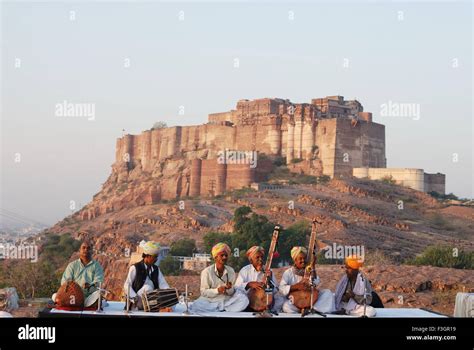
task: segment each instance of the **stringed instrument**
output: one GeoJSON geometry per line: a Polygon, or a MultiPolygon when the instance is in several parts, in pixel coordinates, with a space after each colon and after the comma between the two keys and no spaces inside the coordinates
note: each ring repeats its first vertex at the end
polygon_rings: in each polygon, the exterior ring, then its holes
{"type": "MultiPolygon", "coordinates": [[[[320,223],[315,219],[313,219],[312,224],[312,228],[308,250],[308,253],[306,261],[307,263],[305,270],[304,276],[302,281],[307,282],[309,285],[315,274],[316,256],[316,225],[320,223]]],[[[299,309],[306,309],[311,308],[316,302],[318,298],[318,291],[316,287],[310,288],[309,286],[307,290],[300,290],[291,292],[289,298],[295,306],[299,309]]]]}
{"type": "Polygon", "coordinates": [[[249,303],[249,307],[253,310],[257,312],[261,312],[266,310],[270,308],[273,302],[273,298],[271,276],[271,266],[273,257],[275,252],[279,234],[281,228],[278,224],[274,229],[264,269],[264,276],[262,281],[265,285],[265,289],[250,289],[248,293],[249,303]]]}

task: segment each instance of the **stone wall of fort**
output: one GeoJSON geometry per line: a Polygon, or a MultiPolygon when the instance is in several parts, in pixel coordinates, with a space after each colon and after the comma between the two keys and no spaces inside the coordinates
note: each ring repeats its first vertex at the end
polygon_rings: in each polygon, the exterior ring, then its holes
{"type": "MultiPolygon", "coordinates": [[[[385,167],[385,130],[383,125],[372,122],[372,114],[363,111],[362,105],[357,101],[344,101],[343,97],[337,96],[323,99],[315,99],[310,103],[293,103],[288,100],[267,98],[250,101],[242,100],[237,103],[236,109],[227,112],[210,114],[208,124],[192,126],[179,126],[145,131],[138,135],[126,135],[117,140],[116,153],[116,163],[126,162],[131,170],[140,163],[143,171],[152,172],[163,160],[181,157],[190,161],[202,159],[201,172],[205,180],[198,186],[198,181],[191,180],[192,193],[197,193],[199,187],[201,192],[217,191],[219,193],[226,188],[239,187],[255,176],[237,167],[230,166],[224,169],[215,164],[210,165],[222,150],[258,151],[269,156],[278,156],[286,158],[287,165],[300,160],[311,161],[316,159],[320,160],[324,174],[331,176],[352,176],[352,167],[385,167]],[[209,189],[210,172],[215,172],[224,178],[217,178],[213,188],[209,189]]],[[[196,172],[200,166],[193,162],[193,168],[196,172]]]]}
{"type": "Polygon", "coordinates": [[[445,189],[446,175],[441,173],[432,174],[426,173],[424,175],[424,191],[427,192],[432,192],[432,191],[436,192],[440,194],[445,194],[445,189]]]}

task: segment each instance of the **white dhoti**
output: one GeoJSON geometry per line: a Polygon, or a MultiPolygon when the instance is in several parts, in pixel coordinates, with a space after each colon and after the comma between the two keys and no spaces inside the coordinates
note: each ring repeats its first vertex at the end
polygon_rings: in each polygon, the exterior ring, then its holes
{"type": "MultiPolygon", "coordinates": [[[[346,309],[346,314],[352,316],[360,317],[364,315],[364,305],[355,305],[350,311],[346,309]]],[[[367,305],[366,308],[365,315],[368,317],[373,317],[376,315],[376,311],[374,307],[367,305]]],[[[342,303],[343,309],[345,305],[346,307],[345,303],[342,303]]]]}
{"type": "MultiPolygon", "coordinates": [[[[322,313],[332,313],[335,309],[334,295],[328,288],[323,290],[319,290],[318,300],[316,302],[313,307],[313,309],[322,313]]],[[[288,298],[284,301],[282,309],[284,313],[298,313],[301,311],[295,305],[294,306],[288,298]]]]}
{"type": "Polygon", "coordinates": [[[191,311],[196,313],[225,311],[230,312],[240,312],[246,309],[249,303],[249,301],[246,295],[237,291],[231,296],[225,296],[224,298],[220,298],[215,301],[209,298],[201,297],[194,301],[190,307],[191,311]]]}

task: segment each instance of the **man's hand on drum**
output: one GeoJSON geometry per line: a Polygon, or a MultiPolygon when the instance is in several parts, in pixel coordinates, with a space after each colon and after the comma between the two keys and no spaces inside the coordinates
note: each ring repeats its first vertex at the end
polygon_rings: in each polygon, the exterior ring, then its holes
{"type": "Polygon", "coordinates": [[[254,281],[252,282],[248,282],[247,285],[248,289],[262,289],[264,288],[264,284],[261,282],[254,281]]]}

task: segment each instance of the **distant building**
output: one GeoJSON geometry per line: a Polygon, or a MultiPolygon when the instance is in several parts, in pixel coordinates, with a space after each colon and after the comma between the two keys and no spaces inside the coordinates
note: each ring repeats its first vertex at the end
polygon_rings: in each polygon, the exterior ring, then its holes
{"type": "Polygon", "coordinates": [[[403,168],[353,168],[353,176],[357,178],[365,178],[373,180],[382,180],[388,178],[393,179],[397,184],[424,192],[436,192],[440,194],[445,194],[445,174],[438,173],[434,174],[425,173],[423,169],[403,168]]]}
{"type": "Polygon", "coordinates": [[[252,183],[251,186],[251,188],[257,191],[271,190],[275,190],[284,188],[281,184],[263,183],[252,183]]]}
{"type": "Polygon", "coordinates": [[[200,271],[207,267],[211,261],[211,255],[209,254],[199,254],[195,253],[192,257],[188,257],[174,256],[173,258],[181,262],[183,270],[200,271]]]}

